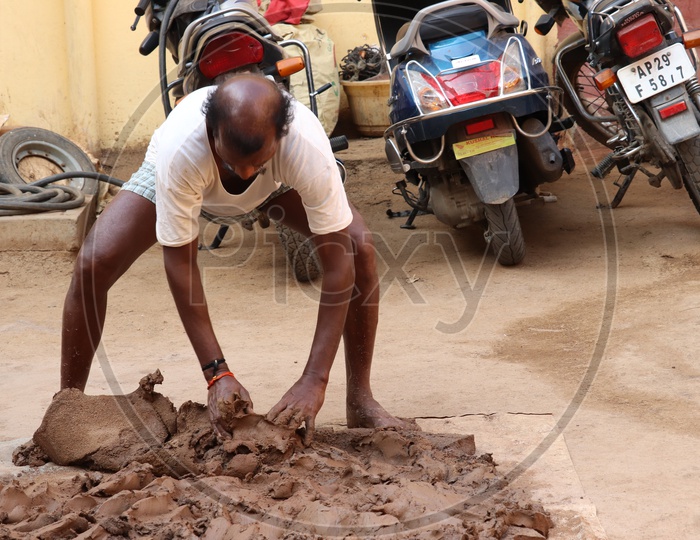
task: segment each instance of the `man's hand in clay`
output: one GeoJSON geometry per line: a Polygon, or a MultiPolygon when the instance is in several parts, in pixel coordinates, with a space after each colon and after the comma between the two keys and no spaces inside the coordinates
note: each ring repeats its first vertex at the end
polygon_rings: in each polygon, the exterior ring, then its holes
{"type": "Polygon", "coordinates": [[[315,419],[324,401],[326,384],[313,376],[303,376],[286,392],[282,398],[268,413],[266,417],[268,421],[294,429],[299,428],[303,422],[305,426],[305,431],[303,443],[308,446],[312,441],[315,428],[315,419]]]}
{"type": "Polygon", "coordinates": [[[208,396],[208,407],[210,419],[215,432],[221,440],[231,438],[230,419],[233,417],[238,417],[248,414],[253,413],[253,405],[248,392],[238,381],[235,377],[223,377],[215,382],[209,389],[208,396]]]}

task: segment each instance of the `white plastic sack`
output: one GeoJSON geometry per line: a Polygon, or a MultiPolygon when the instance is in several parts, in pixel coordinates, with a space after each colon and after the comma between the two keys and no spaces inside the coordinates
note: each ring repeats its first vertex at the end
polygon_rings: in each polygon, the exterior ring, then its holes
{"type": "MultiPolygon", "coordinates": [[[[291,25],[279,23],[273,26],[276,32],[285,39],[295,39],[304,43],[308,48],[311,59],[314,85],[316,89],[330,82],[334,86],[317,96],[318,116],[328,136],[333,130],[337,122],[340,104],[340,93],[338,67],[336,62],[334,44],[325,31],[312,24],[291,25]]],[[[310,108],[306,71],[302,70],[291,77],[291,91],[295,98],[306,106],[310,108]]],[[[291,57],[300,54],[297,47],[290,46],[285,49],[291,57]]]]}

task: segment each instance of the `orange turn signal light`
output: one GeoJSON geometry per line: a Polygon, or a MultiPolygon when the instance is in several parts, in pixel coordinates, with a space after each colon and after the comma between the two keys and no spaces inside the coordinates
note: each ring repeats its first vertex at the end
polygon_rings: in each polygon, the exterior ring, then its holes
{"type": "Polygon", "coordinates": [[[305,67],[305,63],[302,57],[293,57],[284,59],[276,62],[276,67],[278,72],[281,77],[287,77],[304,69],[305,67]]]}
{"type": "Polygon", "coordinates": [[[686,49],[694,48],[700,46],[700,30],[695,30],[686,33],[682,35],[684,45],[686,49]]]}
{"type": "Polygon", "coordinates": [[[595,75],[594,80],[597,88],[601,91],[605,90],[617,82],[617,78],[615,73],[612,69],[608,68],[601,71],[595,75]]]}

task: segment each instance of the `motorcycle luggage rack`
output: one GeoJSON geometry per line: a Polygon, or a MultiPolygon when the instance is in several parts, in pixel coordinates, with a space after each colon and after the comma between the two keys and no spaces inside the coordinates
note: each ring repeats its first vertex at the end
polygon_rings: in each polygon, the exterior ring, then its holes
{"type": "Polygon", "coordinates": [[[318,114],[316,96],[319,94],[332,87],[332,83],[327,83],[317,90],[315,88],[311,63],[311,59],[309,51],[306,45],[302,41],[294,39],[280,40],[279,45],[286,48],[288,46],[296,46],[301,50],[305,65],[306,78],[311,110],[316,117],[318,114]]]}

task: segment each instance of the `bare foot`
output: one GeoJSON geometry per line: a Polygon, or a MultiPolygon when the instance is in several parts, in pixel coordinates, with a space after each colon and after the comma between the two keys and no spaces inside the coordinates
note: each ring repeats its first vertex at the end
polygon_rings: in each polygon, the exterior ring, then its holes
{"type": "Polygon", "coordinates": [[[400,428],[411,427],[410,423],[395,417],[389,413],[373,398],[368,398],[356,399],[352,402],[348,401],[347,406],[347,424],[348,428],[374,428],[395,427],[400,428]]]}

